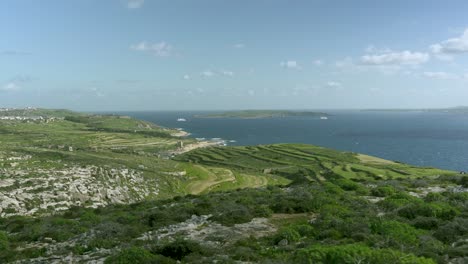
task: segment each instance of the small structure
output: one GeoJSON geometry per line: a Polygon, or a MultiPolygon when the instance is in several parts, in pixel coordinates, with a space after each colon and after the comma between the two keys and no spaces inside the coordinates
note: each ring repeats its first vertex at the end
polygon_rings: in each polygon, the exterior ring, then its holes
{"type": "Polygon", "coordinates": [[[460,173],[461,175],[465,175],[467,173],[465,171],[461,171],[460,173]]]}
{"type": "Polygon", "coordinates": [[[181,149],[184,147],[183,141],[178,141],[177,143],[177,147],[181,149]]]}

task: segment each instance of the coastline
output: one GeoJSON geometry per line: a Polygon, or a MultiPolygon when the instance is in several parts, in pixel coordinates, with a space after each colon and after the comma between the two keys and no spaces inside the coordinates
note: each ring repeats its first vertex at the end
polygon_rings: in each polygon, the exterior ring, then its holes
{"type": "Polygon", "coordinates": [[[223,141],[198,141],[198,142],[185,145],[185,146],[176,150],[170,152],[170,155],[178,155],[200,148],[204,148],[218,146],[224,146],[224,145],[223,141]]]}
{"type": "MultiPolygon", "coordinates": [[[[226,146],[226,141],[219,138],[214,138],[210,140],[200,139],[196,138],[196,142],[185,145],[182,147],[168,153],[172,156],[179,155],[190,151],[195,149],[202,148],[217,146],[226,146]]],[[[186,131],[185,131],[181,128],[173,128],[178,131],[171,134],[171,135],[175,137],[182,138],[186,138],[188,137],[192,134],[186,131]]]]}

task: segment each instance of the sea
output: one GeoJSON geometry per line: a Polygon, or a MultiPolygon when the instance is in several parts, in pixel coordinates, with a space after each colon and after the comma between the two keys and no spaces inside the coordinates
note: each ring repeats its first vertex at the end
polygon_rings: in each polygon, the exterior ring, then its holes
{"type": "Polygon", "coordinates": [[[324,111],[330,115],[327,120],[319,117],[294,117],[253,119],[231,118],[198,118],[197,115],[209,114],[211,112],[173,112],[143,111],[141,112],[115,112],[115,114],[125,115],[152,122],[165,127],[180,128],[190,133],[191,137],[208,140],[213,139],[222,139],[228,145],[240,146],[251,145],[281,143],[300,143],[311,144],[346,151],[362,153],[418,166],[435,167],[459,171],[468,171],[468,114],[439,112],[409,111],[324,111]],[[187,121],[177,121],[183,118],[187,121]]]}

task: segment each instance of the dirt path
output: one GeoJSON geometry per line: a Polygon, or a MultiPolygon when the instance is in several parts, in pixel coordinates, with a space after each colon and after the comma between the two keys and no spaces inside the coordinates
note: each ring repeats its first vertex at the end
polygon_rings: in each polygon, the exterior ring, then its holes
{"type": "Polygon", "coordinates": [[[221,183],[226,182],[231,182],[236,180],[236,179],[232,171],[225,169],[216,169],[224,172],[222,173],[217,174],[201,166],[197,165],[194,165],[198,168],[206,172],[208,177],[206,179],[194,181],[187,186],[187,191],[192,194],[199,194],[221,183]]]}
{"type": "Polygon", "coordinates": [[[195,149],[208,147],[215,146],[220,146],[220,143],[218,142],[206,141],[201,141],[194,143],[185,145],[183,148],[180,148],[176,150],[169,152],[170,155],[179,155],[190,151],[195,149]]]}

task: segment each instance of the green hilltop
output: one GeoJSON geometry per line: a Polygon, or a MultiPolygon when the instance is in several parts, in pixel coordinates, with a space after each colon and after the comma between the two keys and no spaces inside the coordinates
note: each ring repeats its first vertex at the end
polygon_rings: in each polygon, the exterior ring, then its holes
{"type": "Polygon", "coordinates": [[[466,263],[468,256],[468,177],[456,172],[426,167],[419,167],[360,154],[301,144],[282,144],[236,147],[219,147],[210,142],[198,142],[180,131],[123,116],[82,114],[64,110],[16,109],[0,112],[0,263],[167,263],[466,263]]]}

